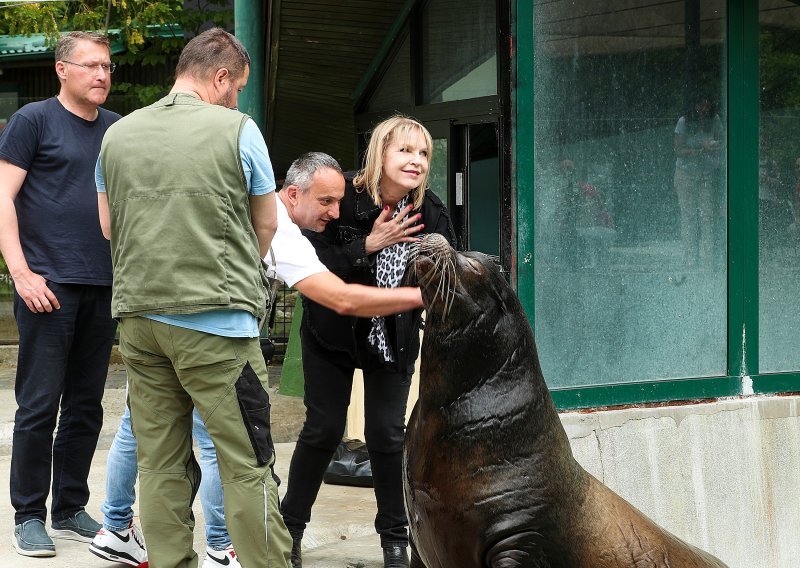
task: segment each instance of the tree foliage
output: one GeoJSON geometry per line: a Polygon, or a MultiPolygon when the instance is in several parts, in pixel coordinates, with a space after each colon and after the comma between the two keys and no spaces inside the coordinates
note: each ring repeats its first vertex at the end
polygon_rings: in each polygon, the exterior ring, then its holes
{"type": "MultiPolygon", "coordinates": [[[[20,0],[20,4],[7,7],[0,6],[0,34],[15,35],[44,34],[51,45],[55,45],[60,32],[72,30],[88,30],[105,32],[124,40],[127,51],[115,56],[115,61],[120,64],[158,65],[179,54],[188,39],[210,24],[227,28],[233,20],[233,9],[231,0],[164,0],[160,1],[142,0],[100,0],[37,2],[26,2],[20,0]],[[184,32],[169,36],[158,32],[168,25],[177,25],[184,32]]],[[[146,85],[126,83],[114,83],[112,91],[137,94],[143,104],[150,103],[165,87],[161,85],[146,85]]]]}

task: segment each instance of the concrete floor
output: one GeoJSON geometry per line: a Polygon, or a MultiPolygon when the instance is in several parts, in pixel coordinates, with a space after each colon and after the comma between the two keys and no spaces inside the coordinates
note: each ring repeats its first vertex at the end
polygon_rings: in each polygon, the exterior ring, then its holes
{"type": "MultiPolygon", "coordinates": [[[[373,525],[376,508],[372,489],[337,486],[323,484],[304,538],[304,568],[379,568],[383,566],[379,539],[374,531],[373,525]]],[[[31,558],[18,555],[11,545],[14,523],[14,514],[7,491],[0,497],[0,568],[94,568],[125,565],[109,563],[89,553],[87,544],[64,540],[56,540],[57,556],[50,558],[31,558]]],[[[124,370],[112,366],[104,399],[105,421],[89,477],[91,496],[86,510],[96,519],[101,519],[100,506],[104,497],[105,465],[109,447],[124,406],[124,370]]],[[[4,365],[0,370],[0,478],[5,484],[9,478],[11,440],[16,407],[13,389],[14,368],[4,365]]],[[[282,432],[281,438],[295,437],[302,419],[302,401],[272,394],[273,421],[275,429],[282,432]]],[[[286,480],[294,443],[285,441],[276,444],[277,458],[276,470],[282,479],[286,480]]],[[[195,548],[202,562],[205,548],[202,509],[197,501],[193,507],[197,521],[195,531],[195,548]]]]}

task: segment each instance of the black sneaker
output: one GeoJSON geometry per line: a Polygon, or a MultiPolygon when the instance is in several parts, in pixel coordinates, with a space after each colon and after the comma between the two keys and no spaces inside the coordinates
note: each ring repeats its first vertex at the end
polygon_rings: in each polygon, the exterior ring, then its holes
{"type": "Polygon", "coordinates": [[[55,546],[52,540],[48,535],[42,520],[38,519],[31,519],[20,524],[16,524],[12,541],[13,546],[19,555],[35,557],[51,557],[56,555],[55,546]]]}
{"type": "Polygon", "coordinates": [[[90,543],[93,540],[98,531],[103,527],[93,519],[84,511],[79,511],[76,514],[61,521],[52,521],[51,537],[90,543]]]}

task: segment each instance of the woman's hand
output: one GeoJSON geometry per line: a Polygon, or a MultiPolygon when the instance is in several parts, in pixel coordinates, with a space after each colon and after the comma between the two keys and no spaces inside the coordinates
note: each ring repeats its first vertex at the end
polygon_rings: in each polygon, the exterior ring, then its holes
{"type": "Polygon", "coordinates": [[[392,212],[388,207],[384,207],[374,223],[371,231],[365,240],[365,247],[367,254],[371,254],[382,249],[400,242],[413,242],[417,240],[416,234],[424,229],[424,225],[413,225],[421,218],[421,214],[416,214],[408,218],[409,213],[413,210],[413,205],[408,205],[395,218],[391,217],[392,212]]]}

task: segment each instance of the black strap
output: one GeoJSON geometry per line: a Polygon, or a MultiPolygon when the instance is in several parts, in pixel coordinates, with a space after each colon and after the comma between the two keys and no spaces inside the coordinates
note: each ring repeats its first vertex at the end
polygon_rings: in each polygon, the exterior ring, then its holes
{"type": "MultiPolygon", "coordinates": [[[[275,307],[278,290],[282,282],[276,278],[269,276],[269,271],[268,266],[262,258],[262,264],[266,274],[268,284],[267,309],[264,315],[259,322],[259,334],[260,336],[266,323],[267,327],[265,337],[269,338],[271,329],[274,324],[276,313],[275,307]]],[[[271,246],[269,252],[272,264],[273,270],[276,265],[275,255],[271,246]]]]}

